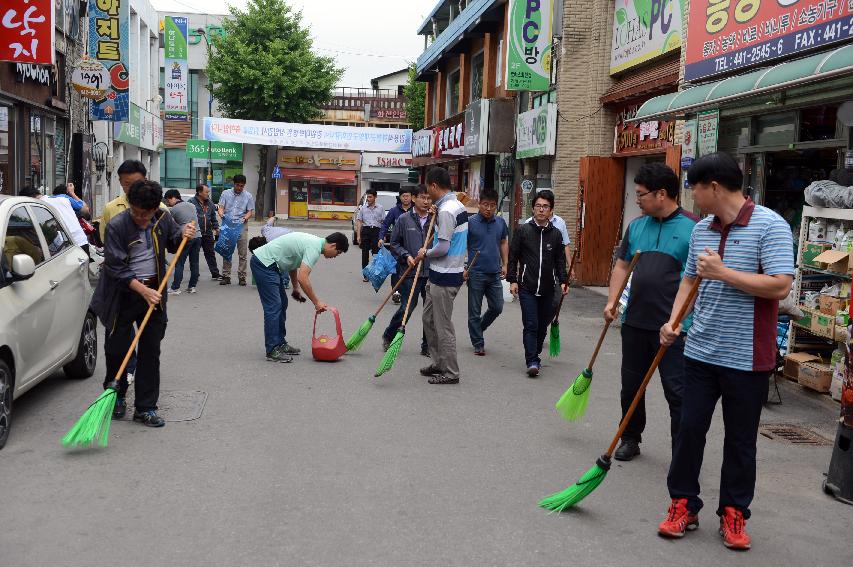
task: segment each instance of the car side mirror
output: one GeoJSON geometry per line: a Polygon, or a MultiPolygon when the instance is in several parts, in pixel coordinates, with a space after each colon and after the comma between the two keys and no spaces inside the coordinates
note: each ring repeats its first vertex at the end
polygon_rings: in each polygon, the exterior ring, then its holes
{"type": "Polygon", "coordinates": [[[11,270],[13,281],[23,281],[31,278],[35,271],[35,263],[32,257],[26,254],[18,254],[13,256],[11,270]]]}

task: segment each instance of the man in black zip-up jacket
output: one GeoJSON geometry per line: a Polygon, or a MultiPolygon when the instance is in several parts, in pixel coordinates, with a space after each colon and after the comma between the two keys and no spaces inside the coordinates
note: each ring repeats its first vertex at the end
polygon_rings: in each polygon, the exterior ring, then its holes
{"type": "Polygon", "coordinates": [[[539,376],[541,365],[540,357],[548,327],[553,318],[560,295],[567,292],[566,258],[561,233],[548,221],[554,206],[554,193],[549,190],[543,190],[536,195],[533,207],[534,216],[531,221],[522,225],[516,230],[510,247],[507,280],[511,285],[511,293],[518,297],[522,312],[523,336],[528,377],[539,376]]]}

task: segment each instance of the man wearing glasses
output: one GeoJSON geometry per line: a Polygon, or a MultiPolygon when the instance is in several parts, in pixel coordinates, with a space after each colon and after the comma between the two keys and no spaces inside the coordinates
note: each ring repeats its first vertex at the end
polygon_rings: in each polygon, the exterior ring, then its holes
{"type": "MultiPolygon", "coordinates": [[[[642,165],[634,179],[636,200],[643,215],[632,222],[623,238],[611,276],[608,301],[604,314],[605,320],[611,321],[616,317],[621,285],[628,271],[632,256],[639,250],[642,254],[633,272],[627,306],[622,323],[622,375],[621,404],[624,417],[659,347],[659,328],[668,321],[685,267],[692,232],[698,218],[678,205],[679,180],[673,170],[660,162],[642,165]]],[[[675,440],[681,413],[684,366],[684,338],[691,321],[689,317],[683,325],[683,333],[669,349],[660,364],[659,373],[670,412],[672,441],[675,440]]],[[[614,455],[617,460],[629,461],[640,454],[640,444],[646,421],[644,397],[637,408],[614,455]]]]}

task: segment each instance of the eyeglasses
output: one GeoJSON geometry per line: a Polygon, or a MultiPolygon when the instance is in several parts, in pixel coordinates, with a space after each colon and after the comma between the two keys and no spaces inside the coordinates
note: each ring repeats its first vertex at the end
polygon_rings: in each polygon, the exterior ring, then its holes
{"type": "Polygon", "coordinates": [[[643,193],[637,193],[636,195],[636,199],[639,200],[646,196],[647,195],[657,193],[657,191],[647,191],[643,193]]]}
{"type": "Polygon", "coordinates": [[[534,209],[541,210],[550,210],[551,206],[547,204],[537,204],[533,206],[534,209]]]}

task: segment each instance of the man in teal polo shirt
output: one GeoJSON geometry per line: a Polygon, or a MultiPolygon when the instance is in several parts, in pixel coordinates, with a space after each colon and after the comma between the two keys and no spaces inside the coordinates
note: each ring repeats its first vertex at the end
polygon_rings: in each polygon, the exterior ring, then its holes
{"type": "Polygon", "coordinates": [[[299,354],[299,350],[288,345],[286,341],[286,312],[288,304],[287,292],[282,279],[284,274],[289,274],[293,286],[292,297],[298,301],[305,302],[302,291],[311,301],[318,312],[324,312],[328,306],[318,299],[310,280],[310,273],[321,255],[330,259],[348,251],[349,245],[348,239],[340,232],[333,233],[324,239],[310,234],[295,232],[291,232],[253,250],[250,266],[257,287],[264,313],[264,328],[266,355],[267,360],[282,363],[292,362],[292,354],[299,354]]]}

